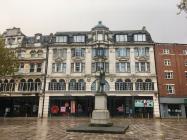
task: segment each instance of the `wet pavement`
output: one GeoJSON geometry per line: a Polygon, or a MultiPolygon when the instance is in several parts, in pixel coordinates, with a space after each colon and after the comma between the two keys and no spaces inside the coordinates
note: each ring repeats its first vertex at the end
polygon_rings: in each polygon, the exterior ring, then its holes
{"type": "Polygon", "coordinates": [[[120,125],[129,124],[129,128],[125,134],[108,134],[90,133],[86,133],[66,132],[66,129],[80,124],[85,124],[89,122],[89,118],[70,118],[72,117],[67,118],[63,117],[63,118],[42,119],[32,118],[0,118],[0,140],[187,140],[187,119],[183,119],[179,120],[175,119],[135,119],[117,118],[111,119],[115,125],[120,125]]]}

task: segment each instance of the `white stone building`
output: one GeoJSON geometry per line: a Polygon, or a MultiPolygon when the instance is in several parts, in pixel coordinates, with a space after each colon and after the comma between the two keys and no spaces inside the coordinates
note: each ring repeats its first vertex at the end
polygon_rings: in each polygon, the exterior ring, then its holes
{"type": "MultiPolygon", "coordinates": [[[[105,86],[105,91],[108,96],[108,106],[111,116],[118,116],[151,117],[160,117],[158,99],[158,93],[155,66],[154,52],[153,48],[154,44],[149,33],[146,31],[145,27],[141,30],[131,30],[111,31],[100,22],[90,31],[70,32],[58,32],[50,36],[40,36],[41,40],[41,44],[31,43],[36,46],[25,47],[28,52],[32,50],[38,51],[39,48],[43,50],[44,57],[42,65],[42,71],[39,76],[42,84],[40,86],[39,94],[28,94],[29,97],[37,95],[39,101],[38,114],[39,117],[57,116],[70,115],[80,116],[81,115],[89,116],[93,110],[94,104],[94,95],[97,90],[97,77],[99,74],[101,68],[105,70],[106,81],[105,86]],[[45,69],[45,64],[47,64],[47,69],[45,69]]],[[[28,76],[32,77],[34,76],[29,71],[28,76]]],[[[37,35],[33,38],[37,39],[37,35]]],[[[28,46],[28,42],[24,44],[28,46]]],[[[34,72],[36,75],[37,71],[34,72]]]]}
{"type": "MultiPolygon", "coordinates": [[[[44,114],[45,117],[49,116],[60,116],[68,114],[75,115],[89,115],[93,109],[94,99],[94,95],[97,89],[97,77],[102,67],[105,71],[106,79],[105,90],[108,96],[108,108],[112,116],[118,115],[144,117],[159,117],[158,93],[155,67],[155,63],[153,46],[153,42],[150,35],[144,27],[142,30],[124,31],[111,31],[100,22],[90,31],[84,32],[57,32],[53,37],[53,42],[49,47],[48,66],[46,87],[45,91],[44,114]]],[[[42,111],[42,105],[43,99],[40,97],[40,106],[39,115],[42,111]]]]}

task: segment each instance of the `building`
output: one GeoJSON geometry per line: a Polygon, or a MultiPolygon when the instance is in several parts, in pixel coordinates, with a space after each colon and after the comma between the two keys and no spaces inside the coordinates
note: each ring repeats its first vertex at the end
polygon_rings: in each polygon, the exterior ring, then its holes
{"type": "MultiPolygon", "coordinates": [[[[94,104],[94,95],[97,90],[97,78],[99,75],[101,69],[105,69],[105,91],[108,96],[108,108],[112,116],[123,116],[146,117],[160,117],[159,111],[158,96],[156,73],[154,54],[154,44],[149,33],[144,27],[140,30],[130,30],[112,31],[107,27],[102,24],[102,22],[100,22],[89,31],[71,32],[58,32],[51,36],[40,36],[41,41],[46,39],[45,44],[41,43],[37,45],[33,42],[30,48],[26,42],[23,48],[29,51],[35,50],[37,52],[39,48],[43,50],[43,54],[47,56],[46,58],[42,59],[42,72],[39,76],[41,81],[41,86],[39,94],[34,94],[30,91],[26,92],[28,97],[37,96],[39,101],[38,114],[39,117],[43,115],[44,117],[53,116],[73,115],[78,116],[89,116],[93,110],[94,104]]],[[[27,77],[32,77],[36,75],[38,71],[34,71],[33,76],[30,71],[27,77]]],[[[16,92],[18,94],[23,96],[22,92],[16,92]]],[[[37,39],[37,35],[30,38],[37,39]]],[[[27,62],[31,63],[31,57],[27,62]]],[[[28,66],[29,70],[32,66],[32,65],[28,66]]]]}
{"type": "Polygon", "coordinates": [[[19,62],[19,68],[17,72],[14,77],[8,76],[0,80],[0,116],[4,116],[6,111],[8,116],[38,116],[39,99],[42,94],[42,88],[45,74],[46,52],[46,48],[44,43],[48,37],[40,34],[36,34],[32,37],[28,37],[23,34],[19,28],[13,28],[11,29],[7,29],[3,34],[5,41],[5,46],[15,52],[18,58],[19,62]]]}
{"type": "Polygon", "coordinates": [[[160,108],[161,116],[162,118],[169,117],[181,117],[186,118],[187,116],[187,44],[170,44],[159,43],[155,44],[155,55],[156,65],[158,80],[158,86],[160,98],[160,108]]]}

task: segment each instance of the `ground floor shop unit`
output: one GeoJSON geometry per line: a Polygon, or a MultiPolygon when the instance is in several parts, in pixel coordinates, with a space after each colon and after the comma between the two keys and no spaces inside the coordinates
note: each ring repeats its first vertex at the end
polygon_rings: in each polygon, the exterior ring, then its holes
{"type": "Polygon", "coordinates": [[[160,104],[161,118],[187,118],[187,97],[185,98],[164,97],[161,97],[160,100],[160,104]]]}
{"type": "Polygon", "coordinates": [[[0,97],[0,117],[37,117],[38,115],[39,98],[39,97],[34,96],[24,97],[15,97],[9,96],[11,97],[0,97]]]}
{"type": "MultiPolygon", "coordinates": [[[[151,118],[155,117],[159,118],[160,114],[159,113],[159,108],[158,101],[157,97],[156,99],[152,96],[109,96],[108,94],[107,101],[107,107],[110,113],[111,117],[121,116],[124,117],[130,117],[147,118],[151,118]]],[[[88,116],[90,117],[92,112],[94,109],[95,98],[92,94],[92,96],[46,96],[45,99],[44,106],[40,105],[40,108],[43,107],[44,115],[44,117],[65,116],[88,116]]],[[[39,114],[41,114],[40,111],[42,111],[42,109],[40,109],[39,114]]],[[[42,99],[41,102],[39,103],[42,103],[42,99]]]]}

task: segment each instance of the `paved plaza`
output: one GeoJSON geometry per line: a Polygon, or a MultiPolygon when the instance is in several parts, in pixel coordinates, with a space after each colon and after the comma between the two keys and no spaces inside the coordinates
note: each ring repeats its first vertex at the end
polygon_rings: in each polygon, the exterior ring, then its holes
{"type": "Polygon", "coordinates": [[[187,140],[187,119],[183,119],[179,120],[175,119],[136,119],[116,118],[112,119],[115,125],[120,125],[129,124],[129,128],[125,134],[108,134],[90,133],[86,133],[66,132],[66,129],[80,124],[85,124],[89,122],[89,118],[70,118],[72,117],[67,118],[63,117],[64,118],[58,117],[60,118],[43,119],[43,120],[35,118],[0,118],[0,140],[187,140]]]}

